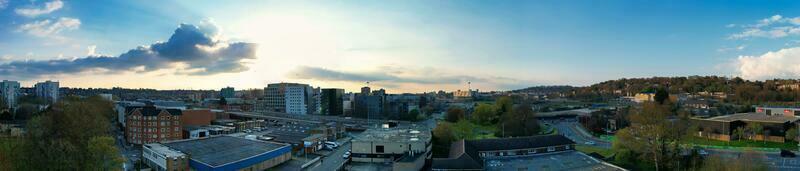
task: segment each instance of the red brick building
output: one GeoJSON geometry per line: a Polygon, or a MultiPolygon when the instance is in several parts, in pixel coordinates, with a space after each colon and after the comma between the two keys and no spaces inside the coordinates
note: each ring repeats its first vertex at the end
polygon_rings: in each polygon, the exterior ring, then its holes
{"type": "Polygon", "coordinates": [[[216,119],[216,114],[210,110],[208,109],[195,109],[193,110],[186,110],[182,111],[181,119],[183,127],[184,126],[199,126],[210,125],[212,120],[216,119]]]}
{"type": "Polygon", "coordinates": [[[182,139],[182,128],[181,119],[182,111],[177,109],[159,109],[153,106],[145,106],[143,107],[134,109],[129,112],[126,117],[125,135],[128,143],[136,144],[138,145],[157,142],[176,140],[182,139]]]}

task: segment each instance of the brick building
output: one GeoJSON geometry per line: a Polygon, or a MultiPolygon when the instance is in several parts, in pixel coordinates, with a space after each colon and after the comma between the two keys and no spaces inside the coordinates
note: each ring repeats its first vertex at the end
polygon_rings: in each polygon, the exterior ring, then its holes
{"type": "Polygon", "coordinates": [[[125,133],[127,142],[138,145],[165,141],[178,140],[182,139],[182,128],[181,119],[182,111],[177,109],[161,109],[150,105],[134,109],[126,116],[125,133]]]}
{"type": "Polygon", "coordinates": [[[181,119],[182,125],[187,126],[191,125],[192,126],[198,126],[211,125],[211,120],[212,122],[216,118],[216,114],[210,110],[208,109],[195,109],[191,110],[186,110],[182,111],[181,119]]]}

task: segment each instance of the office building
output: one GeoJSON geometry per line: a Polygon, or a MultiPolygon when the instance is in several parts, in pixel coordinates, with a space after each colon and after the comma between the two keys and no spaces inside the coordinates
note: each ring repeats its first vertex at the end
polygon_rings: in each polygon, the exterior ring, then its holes
{"type": "MultiPolygon", "coordinates": [[[[167,142],[160,144],[167,147],[167,152],[152,150],[150,151],[171,154],[177,154],[173,156],[181,156],[178,154],[184,154],[189,157],[188,164],[191,170],[214,171],[221,170],[266,170],[285,162],[291,159],[291,147],[286,144],[275,143],[228,136],[214,136],[214,137],[167,142]]],[[[153,146],[154,145],[149,144],[144,147],[153,146]]],[[[145,160],[152,160],[146,157],[145,160]]],[[[147,163],[156,163],[154,162],[144,162],[147,163]]]]}
{"type": "Polygon", "coordinates": [[[369,163],[391,163],[392,170],[421,170],[427,161],[432,158],[432,153],[431,136],[430,131],[424,130],[403,129],[394,127],[396,128],[378,128],[366,130],[360,135],[352,139],[352,162],[369,163]]]}
{"type": "Polygon", "coordinates": [[[272,112],[279,112],[293,114],[313,114],[318,111],[319,103],[319,93],[312,87],[306,84],[290,83],[276,83],[270,84],[265,89],[266,94],[265,105],[266,110],[272,112]]]}
{"type": "Polygon", "coordinates": [[[182,139],[182,128],[181,119],[182,111],[178,109],[167,109],[157,108],[151,104],[147,104],[146,106],[139,108],[132,109],[127,115],[125,121],[125,133],[128,144],[129,143],[140,145],[143,144],[176,140],[182,139]]]}
{"type": "Polygon", "coordinates": [[[232,87],[225,87],[227,88],[222,88],[220,91],[220,97],[226,98],[235,98],[235,89],[232,87]]]}
{"type": "Polygon", "coordinates": [[[179,151],[170,148],[161,144],[155,143],[151,144],[145,144],[142,149],[142,155],[144,163],[149,166],[152,170],[157,171],[182,171],[189,170],[189,156],[179,151]]]}
{"type": "Polygon", "coordinates": [[[9,108],[15,108],[17,103],[17,99],[19,94],[20,89],[20,85],[18,81],[13,81],[3,80],[0,84],[0,95],[3,101],[5,102],[5,106],[9,108]]]}
{"type": "Polygon", "coordinates": [[[54,103],[58,101],[59,95],[59,82],[55,82],[51,81],[48,80],[48,81],[36,83],[34,86],[34,91],[36,96],[44,99],[49,103],[54,103]]]}
{"type": "Polygon", "coordinates": [[[343,115],[344,111],[344,103],[343,101],[344,89],[328,88],[330,89],[321,89],[321,114],[326,115],[343,115]]]}
{"type": "Polygon", "coordinates": [[[370,87],[364,87],[361,89],[361,93],[356,94],[354,101],[354,111],[353,116],[364,118],[373,119],[385,119],[384,111],[385,97],[385,90],[381,89],[370,92],[370,87]]]}

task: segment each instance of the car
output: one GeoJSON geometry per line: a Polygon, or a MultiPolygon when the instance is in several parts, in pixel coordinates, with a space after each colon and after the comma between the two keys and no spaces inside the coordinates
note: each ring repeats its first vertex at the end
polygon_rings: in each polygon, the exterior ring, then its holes
{"type": "Polygon", "coordinates": [[[595,142],[593,141],[586,141],[585,144],[588,145],[595,145],[595,142]]]}
{"type": "Polygon", "coordinates": [[[698,154],[702,155],[703,156],[708,156],[709,154],[706,150],[702,149],[697,149],[698,154]]]}
{"type": "Polygon", "coordinates": [[[350,158],[351,153],[349,151],[345,153],[342,155],[343,158],[346,159],[350,158]]]}
{"type": "Polygon", "coordinates": [[[796,154],[793,152],[788,150],[784,150],[782,149],[780,153],[781,157],[792,158],[796,157],[796,154]]]}

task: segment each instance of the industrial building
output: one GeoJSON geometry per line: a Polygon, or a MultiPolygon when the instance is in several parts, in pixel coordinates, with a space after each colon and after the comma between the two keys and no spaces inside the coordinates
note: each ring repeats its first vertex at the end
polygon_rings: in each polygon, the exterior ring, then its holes
{"type": "Polygon", "coordinates": [[[368,163],[391,163],[392,170],[418,170],[422,169],[428,160],[432,158],[432,154],[431,135],[429,131],[425,130],[420,130],[397,128],[376,128],[374,129],[369,129],[364,132],[351,141],[352,159],[353,162],[368,163]]]}
{"type": "Polygon", "coordinates": [[[746,139],[762,141],[763,140],[775,142],[785,142],[785,133],[791,128],[796,128],[799,118],[795,116],[795,110],[781,108],[775,111],[776,108],[766,108],[758,107],[756,112],[746,113],[742,113],[705,118],[695,118],[691,119],[700,127],[695,136],[724,141],[729,141],[741,139],[746,139]],[[761,127],[762,133],[749,134],[745,131],[755,126],[761,127]],[[741,135],[736,133],[741,131],[741,135]]]}
{"type": "MultiPolygon", "coordinates": [[[[173,141],[159,144],[148,144],[144,146],[145,150],[149,152],[143,155],[168,156],[173,156],[180,157],[182,154],[189,157],[188,166],[193,170],[203,171],[222,170],[265,170],[278,165],[291,159],[291,147],[286,144],[275,143],[228,136],[217,136],[200,139],[173,141]],[[158,147],[156,151],[150,147],[158,147]]],[[[145,157],[146,163],[157,163],[162,162],[161,158],[145,157]]],[[[157,168],[152,165],[151,167],[157,168]]]]}

